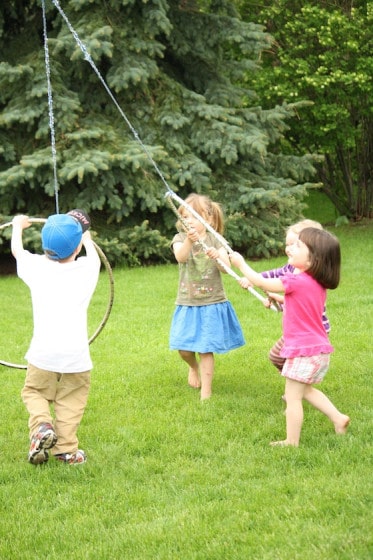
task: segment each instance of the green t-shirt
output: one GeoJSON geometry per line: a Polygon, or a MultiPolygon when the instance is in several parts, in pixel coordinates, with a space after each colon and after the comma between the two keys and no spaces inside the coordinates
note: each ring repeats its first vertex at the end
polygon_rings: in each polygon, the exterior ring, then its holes
{"type": "MultiPolygon", "coordinates": [[[[221,273],[218,268],[215,260],[209,258],[198,243],[194,243],[186,263],[179,263],[179,282],[176,305],[200,306],[227,301],[222,282],[221,273]]],[[[221,248],[221,244],[213,235],[208,232],[205,237],[204,242],[208,247],[221,248]]],[[[183,242],[186,237],[186,233],[177,233],[172,240],[172,245],[176,242],[183,242]]]]}

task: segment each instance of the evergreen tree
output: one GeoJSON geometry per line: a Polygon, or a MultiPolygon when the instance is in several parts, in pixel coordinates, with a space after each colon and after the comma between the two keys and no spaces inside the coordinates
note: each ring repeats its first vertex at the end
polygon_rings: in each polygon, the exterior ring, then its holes
{"type": "MultiPolygon", "coordinates": [[[[245,76],[257,72],[262,51],[273,41],[260,25],[242,22],[230,1],[162,0],[65,0],[62,10],[57,0],[45,0],[53,100],[60,212],[79,206],[90,212],[102,246],[112,260],[132,264],[170,258],[168,245],[176,219],[165,201],[165,184],[184,198],[191,192],[203,192],[223,204],[227,217],[227,236],[233,247],[253,256],[277,254],[283,244],[284,228],[300,216],[307,187],[311,185],[316,157],[309,155],[300,157],[282,153],[281,143],[289,120],[303,104],[283,105],[262,111],[254,92],[245,87],[245,76]],[[106,83],[124,114],[124,119],[106,89],[106,83]],[[76,36],[81,40],[86,52],[80,48],[76,36]]],[[[20,212],[45,216],[55,211],[54,189],[41,4],[40,0],[11,0],[0,7],[0,46],[2,59],[0,65],[0,193],[2,214],[8,216],[20,212]]]]}

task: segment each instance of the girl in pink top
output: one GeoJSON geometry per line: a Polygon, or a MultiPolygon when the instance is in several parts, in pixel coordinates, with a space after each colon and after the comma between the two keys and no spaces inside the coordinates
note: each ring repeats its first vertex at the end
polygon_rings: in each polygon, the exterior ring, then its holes
{"type": "Polygon", "coordinates": [[[284,293],[283,333],[284,343],[280,355],[286,359],[281,373],[286,379],[285,389],[286,407],[286,440],[276,441],[270,445],[283,446],[298,446],[303,422],[303,411],[302,400],[304,399],[328,417],[334,425],[336,434],[345,434],[350,421],[349,417],[341,413],[320,390],[315,389],[312,385],[321,382],[328,370],[330,357],[333,350],[322,322],[322,316],[326,300],[326,289],[336,289],[339,283],[341,258],[339,241],[327,231],[314,228],[305,228],[301,232],[297,241],[290,247],[288,263],[295,268],[295,272],[287,273],[280,278],[265,278],[249,267],[239,253],[230,254],[232,264],[241,270],[245,277],[240,282],[243,288],[248,286],[248,282],[266,291],[284,293]]]}

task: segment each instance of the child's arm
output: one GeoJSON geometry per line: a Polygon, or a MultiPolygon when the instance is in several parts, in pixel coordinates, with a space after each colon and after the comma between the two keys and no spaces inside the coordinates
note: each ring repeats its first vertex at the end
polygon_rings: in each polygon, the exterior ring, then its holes
{"type": "Polygon", "coordinates": [[[267,308],[271,308],[273,304],[277,309],[277,310],[281,312],[283,311],[284,295],[282,294],[277,293],[273,292],[267,292],[267,296],[268,296],[264,302],[264,306],[267,308]]]}
{"type": "MultiPolygon", "coordinates": [[[[282,305],[284,301],[284,297],[283,294],[272,292],[267,292],[267,297],[263,301],[263,305],[267,308],[271,308],[274,304],[278,311],[282,311],[282,305]]],[[[252,284],[247,277],[243,277],[239,279],[239,283],[242,288],[247,289],[252,286],[252,284]]]]}
{"type": "MultiPolygon", "coordinates": [[[[294,267],[288,263],[283,266],[279,268],[267,270],[268,271],[262,271],[261,274],[264,278],[280,278],[286,274],[284,273],[290,272],[294,272],[294,267]]],[[[265,307],[270,308],[273,303],[276,305],[279,311],[283,311],[284,296],[282,294],[271,292],[272,293],[267,293],[268,297],[264,302],[265,307]]]]}
{"type": "Polygon", "coordinates": [[[283,294],[281,294],[273,292],[267,292],[268,298],[280,304],[283,304],[284,302],[284,298],[283,294]]]}
{"type": "Polygon", "coordinates": [[[294,269],[295,268],[288,264],[285,264],[284,266],[277,268],[264,271],[263,270],[260,274],[265,278],[278,278],[283,276],[286,272],[291,271],[291,273],[294,269]]]}
{"type": "Polygon", "coordinates": [[[12,223],[11,251],[16,259],[24,250],[22,236],[23,230],[31,226],[31,222],[29,220],[28,216],[24,215],[14,216],[12,223]]]}
{"type": "Polygon", "coordinates": [[[205,252],[209,258],[215,260],[220,259],[216,263],[217,266],[220,271],[220,272],[227,273],[226,267],[227,268],[231,269],[231,266],[228,254],[226,250],[222,247],[218,249],[217,249],[213,247],[208,247],[205,252]],[[218,263],[220,260],[223,264],[218,263]]]}
{"type": "Polygon", "coordinates": [[[173,244],[173,251],[176,259],[178,263],[185,263],[187,260],[191,250],[192,246],[192,242],[187,238],[182,242],[177,242],[173,244]]]}
{"type": "Polygon", "coordinates": [[[177,242],[173,244],[173,251],[176,259],[178,263],[185,263],[188,259],[193,243],[199,240],[199,236],[195,229],[191,228],[187,233],[184,242],[177,242]]]}
{"type": "Polygon", "coordinates": [[[100,260],[91,237],[91,234],[89,230],[87,230],[83,233],[82,238],[82,240],[85,250],[87,258],[100,260]]]}
{"type": "Polygon", "coordinates": [[[278,278],[264,278],[261,274],[256,272],[247,264],[242,256],[239,253],[235,252],[230,255],[230,260],[232,264],[238,268],[241,272],[253,285],[258,287],[267,292],[284,292],[284,287],[282,281],[278,278]]]}

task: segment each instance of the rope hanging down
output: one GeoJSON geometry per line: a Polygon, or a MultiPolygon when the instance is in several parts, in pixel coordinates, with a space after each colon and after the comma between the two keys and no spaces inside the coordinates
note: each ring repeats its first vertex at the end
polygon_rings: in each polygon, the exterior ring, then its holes
{"type": "MultiPolygon", "coordinates": [[[[51,138],[51,143],[53,167],[54,185],[56,215],[59,213],[59,189],[57,177],[57,155],[56,148],[52,91],[50,75],[50,66],[45,5],[45,0],[42,0],[43,33],[44,39],[44,45],[45,65],[47,82],[49,117],[49,122],[51,138]]],[[[112,270],[110,265],[104,253],[98,245],[93,241],[96,250],[108,274],[109,284],[109,300],[103,317],[99,325],[88,341],[90,345],[97,337],[105,326],[111,312],[114,296],[114,284],[112,270]]],[[[11,367],[18,369],[27,369],[26,365],[9,362],[0,359],[0,365],[11,367]]],[[[29,221],[33,223],[43,223],[47,220],[43,218],[30,218],[29,221]]],[[[8,222],[0,226],[0,230],[4,229],[7,227],[12,226],[12,222],[8,222]]]]}
{"type": "Polygon", "coordinates": [[[49,117],[49,122],[51,138],[51,144],[53,168],[56,214],[59,214],[59,189],[57,175],[57,158],[55,138],[54,116],[53,107],[53,100],[50,74],[49,51],[48,45],[47,26],[46,19],[45,0],[42,0],[43,31],[44,39],[44,47],[45,63],[47,82],[49,117]]]}
{"type": "MultiPolygon", "coordinates": [[[[131,131],[135,139],[139,144],[157,173],[165,187],[167,191],[166,195],[170,204],[171,197],[186,208],[189,212],[195,216],[214,237],[220,241],[229,254],[233,252],[226,240],[217,232],[193,209],[179,197],[174,192],[170,187],[161,171],[144,144],[140,138],[139,135],[125,114],[94,62],[86,47],[71,24],[57,0],[51,0],[54,5],[57,9],[64,20],[83,54],[85,59],[91,66],[101,82],[123,119],[131,131]]],[[[234,277],[237,281],[241,278],[223,263],[222,266],[227,269],[227,273],[234,277]]],[[[265,298],[258,293],[253,287],[247,289],[260,300],[264,301],[265,298]]],[[[271,305],[271,309],[278,311],[277,306],[271,305]]]]}
{"type": "Polygon", "coordinates": [[[86,47],[71,24],[63,10],[60,6],[58,0],[51,0],[54,5],[57,9],[64,20],[66,24],[83,54],[85,60],[89,63],[104,87],[117,109],[123,119],[131,131],[135,139],[141,147],[158,174],[167,190],[171,192],[172,191],[158,166],[152,157],[149,151],[140,138],[139,135],[121,108],[119,104],[94,62],[86,47]]]}

